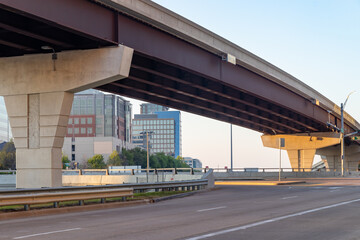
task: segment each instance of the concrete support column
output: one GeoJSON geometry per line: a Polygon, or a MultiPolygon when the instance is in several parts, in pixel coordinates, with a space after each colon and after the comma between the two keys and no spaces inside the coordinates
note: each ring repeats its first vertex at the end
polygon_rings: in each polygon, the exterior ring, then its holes
{"type": "Polygon", "coordinates": [[[16,155],[17,174],[16,183],[17,188],[62,187],[62,176],[61,172],[62,164],[60,160],[61,158],[63,142],[66,133],[68,118],[70,114],[73,98],[73,93],[61,92],[54,92],[50,93],[44,93],[24,95],[5,96],[5,101],[13,134],[15,146],[17,148],[16,155]]]}
{"type": "Polygon", "coordinates": [[[311,171],[312,166],[314,157],[315,155],[316,149],[310,149],[304,150],[298,149],[300,150],[287,150],[288,155],[292,169],[295,171],[303,171],[302,169],[306,168],[305,169],[304,171],[311,171]]]}
{"type": "Polygon", "coordinates": [[[331,170],[332,171],[341,171],[341,167],[340,154],[336,155],[332,155],[331,154],[327,155],[321,155],[321,159],[324,161],[326,168],[331,170]]]}
{"type": "MultiPolygon", "coordinates": [[[[341,171],[341,165],[340,146],[338,145],[336,146],[323,148],[317,150],[317,154],[320,154],[323,160],[329,169],[339,171],[341,171]]],[[[345,153],[344,170],[347,171],[358,171],[358,167],[360,162],[360,146],[357,144],[353,144],[349,145],[345,145],[345,153]]]]}
{"type": "Polygon", "coordinates": [[[279,143],[281,138],[285,139],[285,146],[281,148],[287,151],[290,162],[292,167],[294,171],[302,171],[302,167],[306,169],[305,171],[311,171],[312,166],[314,157],[317,152],[317,149],[319,149],[339,144],[340,140],[338,133],[326,132],[322,133],[309,133],[289,135],[262,135],[263,146],[268,147],[279,149],[279,143]]]}
{"type": "Polygon", "coordinates": [[[54,63],[51,54],[38,54],[4,58],[0,58],[0,96],[4,96],[16,147],[17,167],[17,188],[62,187],[61,160],[61,151],[67,128],[67,124],[73,101],[73,93],[103,85],[128,77],[132,59],[133,49],[121,45],[121,46],[87,50],[57,52],[56,67],[56,72],[53,67],[54,63]]]}

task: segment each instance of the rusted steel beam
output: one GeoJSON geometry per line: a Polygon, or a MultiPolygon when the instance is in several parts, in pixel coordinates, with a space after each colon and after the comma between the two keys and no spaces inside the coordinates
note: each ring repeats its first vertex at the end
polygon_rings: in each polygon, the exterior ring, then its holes
{"type": "Polygon", "coordinates": [[[170,80],[189,85],[210,93],[215,94],[220,98],[224,99],[225,98],[231,101],[233,101],[242,105],[251,107],[251,109],[256,109],[260,111],[264,112],[289,121],[301,126],[303,129],[307,129],[311,131],[318,131],[320,130],[303,121],[300,121],[293,117],[290,117],[285,114],[280,114],[276,111],[268,108],[269,107],[264,107],[258,104],[254,104],[253,101],[241,100],[243,99],[234,96],[239,94],[225,94],[218,90],[210,87],[205,87],[200,84],[193,81],[187,81],[183,79],[165,74],[157,71],[140,66],[132,64],[132,68],[147,72],[157,76],[166,78],[170,80]]]}
{"type": "MultiPolygon", "coordinates": [[[[265,123],[261,120],[257,118],[244,114],[234,111],[230,113],[225,112],[223,108],[222,108],[217,105],[208,105],[208,102],[195,98],[180,94],[180,93],[167,90],[164,88],[160,88],[134,81],[134,79],[124,79],[117,82],[111,83],[111,85],[117,86],[145,93],[156,96],[162,98],[170,98],[173,102],[177,102],[186,105],[201,109],[208,112],[212,112],[216,114],[222,115],[229,118],[233,118],[247,123],[256,125],[260,127],[269,129],[273,129],[277,132],[287,133],[287,131],[283,128],[274,123],[265,123]]],[[[184,110],[182,107],[180,110],[184,110]]]]}
{"type": "Polygon", "coordinates": [[[63,42],[50,38],[28,31],[18,28],[2,23],[0,23],[0,28],[2,28],[4,29],[18,34],[21,35],[45,42],[51,44],[58,46],[67,47],[73,47],[72,45],[67,43],[63,42]]]}
{"type": "Polygon", "coordinates": [[[185,69],[195,74],[219,81],[224,84],[232,86],[242,90],[242,91],[251,93],[259,98],[270,102],[312,119],[319,124],[326,125],[327,117],[327,112],[319,107],[313,104],[310,99],[306,99],[291,91],[261,76],[242,67],[232,65],[222,61],[220,57],[205,51],[196,46],[189,44],[182,40],[159,30],[148,26],[119,14],[119,41],[133,48],[137,51],[150,56],[160,59],[181,69],[185,69]]]}
{"type": "Polygon", "coordinates": [[[0,8],[2,8],[28,17],[34,19],[40,20],[50,25],[61,28],[92,39],[108,43],[109,44],[117,44],[117,30],[115,29],[117,25],[114,20],[114,12],[111,10],[86,0],[49,0],[51,1],[37,0],[26,1],[22,0],[0,0],[0,8]]]}
{"type": "Polygon", "coordinates": [[[0,39],[0,45],[4,45],[15,49],[23,50],[27,52],[31,52],[36,51],[36,50],[30,47],[22,45],[7,41],[0,39]]]}
{"type": "Polygon", "coordinates": [[[250,129],[256,131],[264,133],[272,134],[272,130],[269,128],[264,128],[260,127],[253,123],[249,123],[221,115],[202,109],[185,104],[174,101],[172,99],[161,97],[155,95],[151,95],[147,92],[140,92],[136,90],[113,85],[112,84],[108,84],[97,88],[97,89],[108,92],[118,94],[129,97],[141,100],[155,103],[161,105],[170,107],[188,112],[213,119],[230,123],[250,129]]]}
{"type": "MultiPolygon", "coordinates": [[[[231,105],[222,103],[220,100],[214,100],[214,95],[208,92],[206,96],[198,89],[189,87],[185,89],[182,85],[178,84],[172,85],[174,86],[169,86],[170,82],[167,78],[165,81],[149,77],[140,78],[133,76],[129,76],[129,79],[132,80],[154,86],[158,88],[162,88],[170,91],[179,93],[193,98],[198,99],[211,104],[210,108],[211,107],[218,106],[224,108],[223,111],[224,112],[230,113],[231,110],[235,116],[240,113],[264,121],[264,124],[268,125],[272,124],[280,126],[287,129],[292,132],[303,132],[298,129],[291,126],[291,124],[283,124],[279,121],[275,121],[270,118],[263,117],[261,114],[256,114],[251,112],[251,110],[244,110],[238,107],[232,107],[231,105]]],[[[124,81],[121,82],[124,83],[124,81]]]]}

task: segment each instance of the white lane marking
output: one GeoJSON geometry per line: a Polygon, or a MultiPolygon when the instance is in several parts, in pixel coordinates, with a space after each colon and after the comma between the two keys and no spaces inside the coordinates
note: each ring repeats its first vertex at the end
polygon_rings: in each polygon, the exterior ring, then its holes
{"type": "Polygon", "coordinates": [[[67,229],[55,231],[42,233],[35,234],[22,236],[13,238],[14,239],[21,239],[33,237],[37,236],[46,235],[57,233],[66,232],[78,230],[82,229],[80,228],[73,228],[71,229],[67,229]]]}
{"type": "Polygon", "coordinates": [[[291,196],[282,198],[283,200],[287,199],[296,198],[299,196],[291,196]]]}
{"type": "Polygon", "coordinates": [[[296,213],[283,216],[270,219],[257,222],[250,224],[237,227],[219,231],[190,238],[186,239],[187,240],[197,240],[216,236],[236,231],[243,230],[261,225],[274,222],[280,221],[289,218],[303,215],[327,209],[334,208],[339,206],[346,205],[351,203],[358,202],[360,201],[360,199],[357,199],[353,200],[330,205],[318,208],[308,210],[296,213]]]}
{"type": "Polygon", "coordinates": [[[329,187],[329,189],[334,190],[344,188],[342,187],[329,187]]]}
{"type": "Polygon", "coordinates": [[[329,191],[331,192],[335,192],[340,190],[338,189],[334,190],[329,191]]]}
{"type": "Polygon", "coordinates": [[[202,212],[214,210],[226,208],[226,206],[219,206],[221,207],[217,207],[205,209],[197,210],[197,212],[202,212]]]}

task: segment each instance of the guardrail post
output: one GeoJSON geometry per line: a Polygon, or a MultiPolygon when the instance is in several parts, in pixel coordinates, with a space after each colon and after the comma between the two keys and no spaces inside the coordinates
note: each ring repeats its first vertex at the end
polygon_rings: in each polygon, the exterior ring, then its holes
{"type": "Polygon", "coordinates": [[[82,206],[84,205],[84,200],[79,200],[79,205],[82,206]]]}
{"type": "Polygon", "coordinates": [[[174,170],[173,174],[177,174],[177,169],[175,167],[174,169],[173,172],[174,170]]]}
{"type": "Polygon", "coordinates": [[[30,209],[30,205],[29,204],[25,204],[24,206],[24,210],[27,211],[31,210],[30,209]]]}
{"type": "Polygon", "coordinates": [[[53,205],[54,208],[59,208],[59,202],[54,202],[53,205]]]}
{"type": "Polygon", "coordinates": [[[131,175],[135,175],[135,173],[134,169],[131,169],[131,175]]]}
{"type": "Polygon", "coordinates": [[[122,197],[122,201],[125,202],[126,201],[126,197],[122,197]]]}
{"type": "Polygon", "coordinates": [[[79,175],[84,175],[82,173],[82,169],[79,169],[79,175]]]}
{"type": "Polygon", "coordinates": [[[194,170],[195,169],[191,168],[191,175],[194,175],[194,170]]]}
{"type": "Polygon", "coordinates": [[[106,201],[106,199],[105,198],[101,198],[101,203],[105,203],[106,201]]]}
{"type": "Polygon", "coordinates": [[[109,175],[109,172],[107,168],[106,171],[105,175],[109,175]]]}
{"type": "Polygon", "coordinates": [[[185,191],[185,186],[180,187],[182,188],[182,191],[185,191]]]}

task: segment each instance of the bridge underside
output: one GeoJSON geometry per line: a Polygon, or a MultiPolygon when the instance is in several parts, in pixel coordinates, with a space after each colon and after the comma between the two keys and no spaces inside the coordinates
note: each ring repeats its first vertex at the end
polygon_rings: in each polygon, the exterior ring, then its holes
{"type": "MultiPolygon", "coordinates": [[[[319,132],[329,132],[326,123],[329,117],[327,111],[316,104],[316,100],[302,96],[275,82],[273,78],[245,64],[233,65],[221,59],[225,53],[211,48],[213,39],[207,39],[203,42],[186,41],[193,36],[185,36],[171,31],[153,21],[139,20],[136,15],[99,4],[94,1],[53,0],[49,1],[0,0],[0,96],[4,94],[17,149],[17,165],[19,172],[17,176],[17,187],[52,187],[61,185],[61,167],[60,156],[72,100],[73,93],[90,87],[170,107],[248,128],[268,135],[319,132]],[[52,61],[51,54],[38,54],[50,52],[42,48],[49,45],[58,53],[57,61],[52,61]],[[74,50],[92,49],[84,51],[74,50]]],[[[339,119],[331,114],[330,122],[339,126],[339,119]]],[[[351,132],[352,128],[345,124],[345,132],[351,132]]]]}
{"type": "MultiPolygon", "coordinates": [[[[214,79],[209,78],[150,57],[135,51],[133,58],[129,77],[109,84],[98,87],[97,89],[174,108],[196,114],[237,125],[268,134],[278,134],[327,131],[326,125],[302,115],[297,111],[287,109],[271,101],[271,99],[265,99],[255,94],[214,79]]],[[[259,76],[239,67],[234,66],[235,70],[245,73],[250,76],[244,76],[238,75],[234,78],[234,82],[251,82],[251,75],[260,78],[259,76]]],[[[230,64],[223,62],[219,62],[219,69],[223,67],[223,71],[230,70],[224,67],[230,64]]],[[[272,91],[265,86],[259,86],[258,93],[265,91],[272,91]]],[[[286,93],[282,100],[285,105],[292,99],[286,99],[286,93]]],[[[305,112],[307,106],[303,103],[305,112]]],[[[281,91],[287,91],[283,88],[281,91]]]]}
{"type": "MultiPolygon", "coordinates": [[[[222,60],[223,53],[216,50],[210,52],[204,49],[201,42],[193,44],[183,40],[192,36],[184,37],[181,33],[169,34],[164,26],[158,25],[150,20],[146,23],[121,11],[105,7],[95,1],[87,1],[55,0],[49,1],[35,0],[31,1],[11,0],[0,0],[0,57],[20,56],[24,54],[45,53],[41,46],[52,46],[57,52],[72,50],[98,48],[122,44],[135,50],[129,77],[98,88],[102,90],[142,100],[160,104],[241,126],[267,134],[281,134],[309,132],[324,132],[328,131],[326,124],[328,120],[328,112],[316,105],[313,99],[307,99],[272,81],[270,76],[264,77],[241,66],[235,66],[222,60]]],[[[331,114],[330,120],[334,125],[339,125],[340,120],[331,114]]],[[[349,126],[345,125],[345,132],[351,131],[349,126]]],[[[214,41],[208,38],[208,42],[214,41]]]]}

